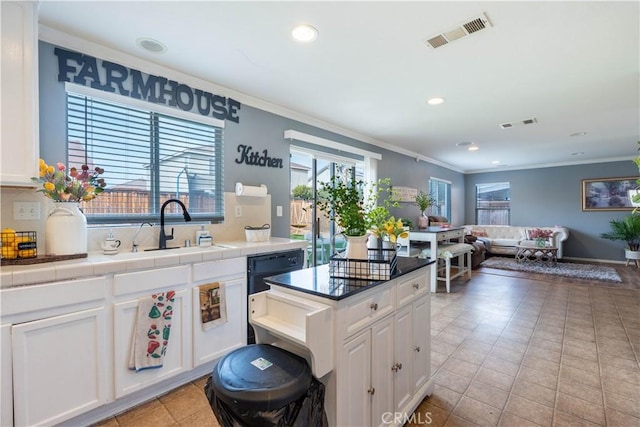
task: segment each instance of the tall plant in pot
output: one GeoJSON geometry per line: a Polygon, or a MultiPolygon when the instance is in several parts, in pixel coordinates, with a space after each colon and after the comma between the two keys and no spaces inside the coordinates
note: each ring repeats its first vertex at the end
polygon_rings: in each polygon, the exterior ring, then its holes
{"type": "Polygon", "coordinates": [[[421,214],[418,218],[418,227],[422,229],[427,228],[429,224],[428,217],[427,209],[434,205],[435,205],[436,201],[431,195],[424,192],[422,190],[416,195],[415,199],[415,203],[420,210],[421,214]]]}
{"type": "MultiPolygon", "coordinates": [[[[338,225],[347,242],[346,258],[367,259],[367,249],[366,244],[369,230],[378,223],[386,221],[390,215],[386,205],[377,207],[378,197],[386,193],[392,194],[389,178],[381,179],[376,182],[366,183],[362,180],[358,180],[354,178],[345,179],[339,176],[334,176],[327,182],[322,182],[319,189],[317,206],[327,217],[338,225]]],[[[351,176],[349,169],[346,174],[351,176]]]]}
{"type": "Polygon", "coordinates": [[[636,213],[632,213],[621,220],[611,220],[610,223],[611,231],[601,234],[601,237],[607,239],[614,241],[618,240],[625,241],[627,245],[625,252],[625,256],[627,260],[633,260],[638,267],[640,267],[640,214],[636,213]]]}

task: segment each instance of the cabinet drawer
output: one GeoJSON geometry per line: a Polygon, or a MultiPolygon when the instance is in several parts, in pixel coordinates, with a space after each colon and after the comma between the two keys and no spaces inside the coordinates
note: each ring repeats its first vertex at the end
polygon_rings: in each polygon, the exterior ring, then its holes
{"type": "Polygon", "coordinates": [[[0,292],[1,310],[2,316],[24,313],[41,310],[52,309],[87,302],[106,299],[106,280],[103,276],[94,278],[55,282],[37,285],[7,289],[0,292]]]}
{"type": "Polygon", "coordinates": [[[393,312],[393,288],[391,281],[388,284],[376,287],[372,292],[349,303],[345,310],[347,336],[349,336],[365,327],[378,319],[383,317],[393,312]]]}
{"type": "Polygon", "coordinates": [[[396,287],[396,293],[397,307],[400,307],[421,295],[429,291],[429,269],[424,268],[399,278],[396,287]]]}
{"type": "Polygon", "coordinates": [[[246,257],[237,258],[193,264],[193,281],[208,280],[214,278],[219,279],[234,276],[246,276],[247,268],[247,262],[246,257]]]}
{"type": "Polygon", "coordinates": [[[446,240],[455,239],[462,237],[464,234],[464,229],[458,229],[460,230],[456,230],[448,231],[443,233],[439,233],[437,237],[437,241],[442,241],[446,240]]]}
{"type": "Polygon", "coordinates": [[[119,274],[114,275],[114,295],[124,295],[133,293],[149,291],[156,291],[162,288],[187,284],[188,278],[188,266],[175,267],[119,274]]]}

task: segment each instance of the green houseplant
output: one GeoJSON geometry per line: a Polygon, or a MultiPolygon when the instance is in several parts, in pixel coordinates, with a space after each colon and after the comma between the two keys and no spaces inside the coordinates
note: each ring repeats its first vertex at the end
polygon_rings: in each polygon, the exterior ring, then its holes
{"type": "MultiPolygon", "coordinates": [[[[368,233],[372,228],[381,229],[384,223],[390,216],[388,208],[399,205],[390,184],[390,179],[386,178],[366,184],[363,180],[357,180],[353,178],[346,180],[339,176],[333,176],[329,181],[320,183],[317,206],[328,218],[336,223],[347,240],[347,258],[366,258],[366,241],[368,237],[368,233]],[[353,243],[357,241],[363,245],[365,249],[354,250],[353,243]],[[378,206],[378,202],[381,197],[383,201],[382,205],[378,206]]],[[[351,175],[348,169],[347,176],[351,175]]]]}
{"type": "Polygon", "coordinates": [[[620,220],[611,220],[610,223],[611,231],[601,234],[601,237],[607,239],[614,241],[618,240],[625,241],[627,245],[627,249],[625,249],[625,257],[629,260],[634,260],[638,266],[637,260],[640,260],[640,214],[633,213],[620,220]]]}
{"type": "Polygon", "coordinates": [[[420,209],[421,215],[418,219],[418,228],[427,228],[429,224],[428,223],[428,215],[426,211],[429,207],[433,206],[436,202],[434,198],[429,194],[425,193],[424,191],[420,190],[420,192],[416,195],[415,200],[415,204],[420,209]]]}

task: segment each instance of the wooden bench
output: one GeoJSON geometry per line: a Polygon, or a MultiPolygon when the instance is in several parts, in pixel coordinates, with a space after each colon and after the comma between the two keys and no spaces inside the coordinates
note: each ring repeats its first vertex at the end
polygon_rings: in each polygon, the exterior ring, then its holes
{"type": "MultiPolygon", "coordinates": [[[[451,280],[466,274],[469,280],[472,276],[472,261],[471,256],[474,249],[472,245],[464,243],[440,243],[437,248],[437,280],[445,282],[447,294],[449,293],[451,280]],[[457,265],[451,265],[451,259],[457,258],[457,265]],[[452,275],[452,269],[456,269],[456,273],[452,275]]],[[[421,258],[431,258],[431,248],[425,248],[419,256],[421,258]]]]}

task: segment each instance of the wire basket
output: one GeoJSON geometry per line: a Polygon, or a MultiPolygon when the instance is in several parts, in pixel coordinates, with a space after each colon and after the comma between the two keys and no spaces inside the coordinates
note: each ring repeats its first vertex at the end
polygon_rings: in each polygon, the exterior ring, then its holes
{"type": "Polygon", "coordinates": [[[0,234],[0,240],[1,246],[0,251],[2,259],[14,260],[17,259],[33,258],[37,257],[37,240],[35,231],[2,231],[0,234]]]}
{"type": "Polygon", "coordinates": [[[389,280],[396,271],[397,263],[397,251],[394,249],[368,249],[367,259],[353,259],[347,258],[337,255],[330,257],[329,268],[329,272],[330,278],[347,279],[358,279],[376,281],[389,280]]]}

